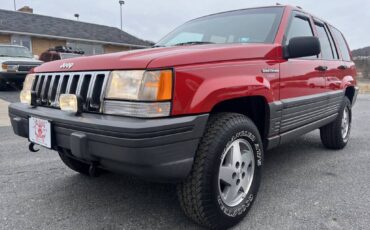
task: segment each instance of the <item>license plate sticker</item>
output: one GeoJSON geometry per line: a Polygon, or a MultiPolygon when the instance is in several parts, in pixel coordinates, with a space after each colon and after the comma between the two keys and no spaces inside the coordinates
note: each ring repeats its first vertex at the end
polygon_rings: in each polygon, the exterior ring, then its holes
{"type": "Polygon", "coordinates": [[[51,125],[49,121],[47,120],[37,118],[33,117],[29,117],[29,140],[34,143],[48,148],[51,148],[51,125]]]}

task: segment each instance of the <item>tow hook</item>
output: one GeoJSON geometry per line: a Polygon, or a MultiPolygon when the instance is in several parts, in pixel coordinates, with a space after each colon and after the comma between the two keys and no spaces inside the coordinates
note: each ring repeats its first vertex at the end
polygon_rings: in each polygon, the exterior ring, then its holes
{"type": "Polygon", "coordinates": [[[41,149],[35,149],[35,145],[37,144],[31,143],[29,145],[29,151],[35,153],[39,151],[41,149]]]}
{"type": "Polygon", "coordinates": [[[97,162],[91,162],[90,166],[89,167],[89,175],[92,177],[98,177],[99,175],[99,169],[97,168],[98,164],[97,162]]]}

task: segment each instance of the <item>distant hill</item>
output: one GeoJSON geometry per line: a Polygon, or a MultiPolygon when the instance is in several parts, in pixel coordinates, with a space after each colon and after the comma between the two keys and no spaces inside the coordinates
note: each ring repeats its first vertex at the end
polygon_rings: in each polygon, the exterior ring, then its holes
{"type": "Polygon", "coordinates": [[[369,47],[365,47],[360,49],[353,50],[352,53],[359,75],[359,76],[361,80],[361,77],[365,79],[370,79],[370,58],[358,58],[361,57],[369,57],[370,55],[370,45],[369,47]]]}
{"type": "Polygon", "coordinates": [[[366,56],[370,56],[370,46],[368,47],[367,47],[359,49],[353,50],[352,53],[353,57],[366,56]]]}

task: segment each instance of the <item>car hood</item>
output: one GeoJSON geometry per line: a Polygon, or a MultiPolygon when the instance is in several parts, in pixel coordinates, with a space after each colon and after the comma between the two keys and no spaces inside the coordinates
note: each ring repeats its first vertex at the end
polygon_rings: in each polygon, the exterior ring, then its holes
{"type": "Polygon", "coordinates": [[[276,57],[278,45],[274,44],[235,44],[219,45],[215,44],[213,45],[181,46],[173,47],[154,48],[131,51],[85,57],[80,57],[69,60],[65,60],[50,62],[44,64],[36,68],[34,72],[58,72],[81,71],[97,71],[118,70],[141,69],[149,69],[173,67],[205,63],[220,62],[235,60],[260,59],[276,57]]]}
{"type": "Polygon", "coordinates": [[[9,62],[19,62],[26,63],[24,62],[37,63],[42,63],[42,61],[32,58],[15,57],[0,57],[0,63],[9,62]]]}

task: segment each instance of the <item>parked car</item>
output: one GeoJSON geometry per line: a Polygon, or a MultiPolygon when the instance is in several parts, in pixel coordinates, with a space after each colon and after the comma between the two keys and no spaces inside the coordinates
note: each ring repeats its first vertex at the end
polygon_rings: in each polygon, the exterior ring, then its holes
{"type": "Polygon", "coordinates": [[[75,50],[70,47],[62,46],[57,46],[55,47],[50,49],[44,52],[40,55],[40,60],[44,62],[48,62],[58,60],[62,60],[74,58],[83,56],[85,52],[79,49],[75,50]]]}
{"type": "Polygon", "coordinates": [[[318,77],[309,79],[307,83],[310,88],[323,88],[328,87],[334,90],[336,89],[340,89],[340,88],[342,81],[336,77],[334,77],[328,76],[330,77],[321,78],[323,77],[318,77]]]}
{"type": "Polygon", "coordinates": [[[298,8],[287,6],[276,6],[240,10],[216,14],[193,20],[179,27],[158,43],[156,48],[47,63],[35,69],[34,73],[28,75],[25,87],[21,94],[21,103],[10,104],[9,113],[15,134],[30,139],[30,150],[35,151],[34,143],[58,151],[61,160],[70,168],[82,174],[96,176],[100,169],[139,176],[154,181],[178,183],[178,196],[182,207],[187,216],[203,226],[214,229],[225,229],[238,223],[247,214],[256,198],[261,181],[264,159],[264,152],[303,134],[319,128],[323,145],[330,149],[343,149],[349,141],[351,129],[352,109],[357,97],[356,70],[346,42],[341,32],[330,24],[298,8]],[[341,80],[340,87],[330,87],[330,81],[321,87],[310,87],[308,81],[330,76],[341,80]]]}
{"type": "Polygon", "coordinates": [[[17,87],[21,87],[26,76],[29,71],[33,68],[40,65],[42,62],[34,58],[30,51],[26,47],[13,45],[0,44],[0,91],[6,89],[10,85],[14,85],[17,87]]]}

